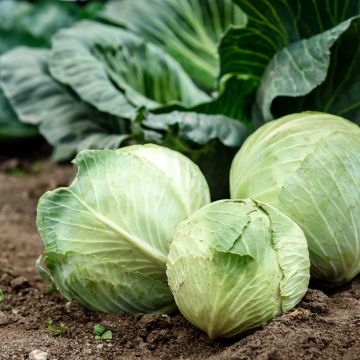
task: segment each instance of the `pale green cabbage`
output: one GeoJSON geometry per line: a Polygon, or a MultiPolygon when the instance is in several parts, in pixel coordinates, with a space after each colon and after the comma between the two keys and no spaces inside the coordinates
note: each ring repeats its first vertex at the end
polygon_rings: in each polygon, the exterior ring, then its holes
{"type": "Polygon", "coordinates": [[[76,178],[70,186],[46,193],[40,200],[38,208],[37,225],[45,246],[44,260],[57,287],[67,299],[75,299],[88,308],[105,312],[145,312],[156,313],[171,312],[176,308],[166,280],[166,264],[168,252],[175,228],[179,222],[210,201],[209,190],[204,178],[197,166],[184,156],[174,151],[155,145],[139,145],[126,147],[119,150],[87,150],[80,153],[75,160],[79,170],[76,178]]]}
{"type": "Polygon", "coordinates": [[[268,203],[284,212],[302,228],[306,236],[309,246],[312,276],[323,286],[332,287],[341,285],[349,281],[360,272],[360,157],[360,130],[358,126],[340,117],[322,113],[305,112],[284,117],[266,124],[249,137],[233,161],[230,177],[231,198],[251,197],[268,203]]]}
{"type": "Polygon", "coordinates": [[[206,332],[210,338],[235,336],[242,332],[260,325],[295,306],[307,290],[310,264],[306,240],[303,232],[291,219],[277,209],[260,202],[249,200],[222,200],[207,205],[179,224],[174,235],[174,240],[170,247],[167,269],[168,280],[177,305],[184,316],[193,324],[206,332]]]}

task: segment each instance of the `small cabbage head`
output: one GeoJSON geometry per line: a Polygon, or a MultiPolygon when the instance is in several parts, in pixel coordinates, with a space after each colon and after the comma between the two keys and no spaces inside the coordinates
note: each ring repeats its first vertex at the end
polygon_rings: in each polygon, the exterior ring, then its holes
{"type": "Polygon", "coordinates": [[[304,233],[293,221],[280,211],[264,203],[248,200],[222,200],[209,204],[196,212],[177,226],[170,249],[167,266],[168,281],[178,307],[184,316],[194,325],[206,332],[210,338],[235,336],[247,330],[265,323],[296,305],[308,288],[310,263],[307,245],[304,233]]]}
{"type": "Polygon", "coordinates": [[[322,113],[305,112],[284,117],[266,124],[249,137],[232,162],[230,178],[231,198],[251,197],[267,203],[281,210],[294,220],[304,231],[309,247],[312,277],[325,287],[335,287],[348,282],[360,272],[360,130],[358,126],[340,117],[322,113]]]}
{"type": "Polygon", "coordinates": [[[174,299],[167,285],[166,272],[167,256],[175,227],[186,217],[209,202],[210,198],[208,187],[204,178],[197,166],[184,156],[169,149],[154,145],[140,145],[126,147],[119,150],[88,150],[80,152],[75,161],[78,167],[78,174],[71,185],[48,192],[41,198],[38,206],[37,225],[45,246],[44,260],[57,287],[67,299],[75,299],[87,308],[110,313],[119,312],[138,312],[157,313],[170,312],[175,309],[174,299]]]}

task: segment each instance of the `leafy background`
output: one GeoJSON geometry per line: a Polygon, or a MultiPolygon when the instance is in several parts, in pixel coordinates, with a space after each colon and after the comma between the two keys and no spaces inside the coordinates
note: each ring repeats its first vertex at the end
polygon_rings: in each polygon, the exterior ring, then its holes
{"type": "Polygon", "coordinates": [[[355,122],[360,123],[360,82],[358,69],[360,64],[360,0],[345,1],[327,0],[320,2],[309,0],[257,0],[128,0],[92,1],[84,6],[58,1],[37,1],[33,4],[25,1],[5,0],[0,3],[0,81],[0,141],[36,135],[38,130],[54,148],[54,159],[65,161],[84,148],[115,148],[127,144],[155,142],[183,152],[199,164],[209,180],[214,198],[227,196],[228,169],[233,156],[248,134],[263,123],[286,114],[306,110],[317,110],[341,115],[355,122]]]}

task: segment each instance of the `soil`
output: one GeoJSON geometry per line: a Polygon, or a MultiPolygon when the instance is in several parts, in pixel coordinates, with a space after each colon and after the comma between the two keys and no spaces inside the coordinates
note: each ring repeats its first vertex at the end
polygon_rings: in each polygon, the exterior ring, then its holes
{"type": "Polygon", "coordinates": [[[28,359],[30,352],[36,349],[44,351],[50,360],[71,359],[94,359],[98,360],[119,359],[206,359],[217,360],[238,359],[245,360],[256,359],[267,360],[314,359],[321,360],[360,359],[360,277],[356,279],[346,287],[333,292],[325,293],[317,289],[310,289],[300,304],[292,311],[276,319],[269,324],[241,338],[229,340],[210,341],[205,334],[192,326],[178,313],[171,316],[140,315],[134,316],[125,314],[109,315],[91,312],[72,302],[68,302],[59,295],[49,293],[47,285],[35,271],[34,261],[42,251],[42,243],[37,233],[35,223],[36,207],[38,199],[45,191],[66,184],[73,175],[71,166],[54,165],[47,160],[24,160],[7,156],[0,158],[0,286],[5,296],[0,303],[0,360],[28,359]],[[101,324],[113,332],[113,340],[94,340],[93,329],[95,324],[101,324]],[[57,336],[47,329],[49,317],[53,320],[53,327],[60,329],[60,322],[65,325],[64,334],[57,336]]]}

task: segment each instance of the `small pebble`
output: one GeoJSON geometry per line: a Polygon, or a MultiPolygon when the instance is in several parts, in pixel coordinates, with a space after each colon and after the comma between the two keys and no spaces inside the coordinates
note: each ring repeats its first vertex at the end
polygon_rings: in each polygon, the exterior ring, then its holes
{"type": "Polygon", "coordinates": [[[32,351],[29,354],[29,360],[47,360],[48,358],[48,354],[45,352],[37,349],[32,351]]]}
{"type": "Polygon", "coordinates": [[[95,347],[99,350],[103,349],[104,344],[103,346],[103,344],[99,344],[95,347]]]}
{"type": "Polygon", "coordinates": [[[0,326],[3,325],[7,325],[9,322],[8,316],[3,312],[0,311],[0,326]]]}
{"type": "Polygon", "coordinates": [[[25,288],[27,288],[29,285],[29,281],[25,278],[21,276],[19,276],[11,281],[11,285],[15,290],[19,290],[25,288]]]}

